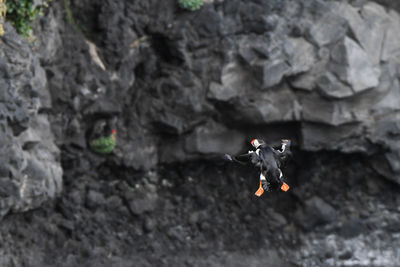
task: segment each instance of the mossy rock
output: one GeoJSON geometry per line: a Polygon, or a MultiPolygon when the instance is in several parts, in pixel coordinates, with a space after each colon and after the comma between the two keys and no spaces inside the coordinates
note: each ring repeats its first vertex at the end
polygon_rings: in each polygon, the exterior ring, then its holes
{"type": "Polygon", "coordinates": [[[198,10],[203,4],[203,0],[178,0],[179,5],[181,8],[186,9],[192,11],[198,10]]]}

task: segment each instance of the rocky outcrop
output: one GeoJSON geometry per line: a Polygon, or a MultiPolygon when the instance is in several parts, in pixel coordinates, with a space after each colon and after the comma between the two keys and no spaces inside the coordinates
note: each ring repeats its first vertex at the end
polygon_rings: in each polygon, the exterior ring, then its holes
{"type": "MultiPolygon", "coordinates": [[[[88,17],[96,17],[98,22],[95,28],[88,22],[87,36],[91,36],[104,63],[104,70],[97,65],[86,42],[63,40],[64,51],[59,50],[56,58],[70,58],[68,71],[55,60],[45,67],[53,74],[48,78],[54,101],[63,105],[71,105],[74,109],[68,114],[75,126],[58,127],[53,131],[61,133],[72,127],[76,132],[71,142],[85,149],[84,135],[91,126],[85,122],[97,117],[118,116],[120,132],[115,160],[135,169],[151,169],[160,164],[206,157],[220,153],[246,151],[246,142],[255,136],[249,129],[284,124],[297,124],[297,130],[285,137],[295,139],[299,149],[310,151],[329,150],[347,153],[360,152],[371,155],[375,166],[385,166],[378,171],[399,182],[400,174],[396,168],[398,149],[392,140],[396,139],[395,132],[382,132],[381,125],[392,125],[396,118],[399,107],[396,96],[398,91],[398,53],[400,46],[395,33],[400,24],[399,13],[373,2],[365,2],[352,5],[346,2],[313,0],[306,3],[286,1],[253,1],[245,4],[238,1],[227,1],[208,3],[195,14],[179,9],[174,1],[165,1],[161,4],[150,2],[140,7],[134,3],[106,1],[99,4],[100,13],[84,9],[92,4],[72,3],[76,17],[84,23],[88,17]],[[71,54],[67,51],[81,51],[81,55],[71,54]],[[121,9],[127,10],[127,16],[120,13],[121,9]],[[161,12],[158,20],[150,19],[161,12]],[[80,12],[91,14],[85,17],[80,12]]],[[[269,138],[268,133],[261,133],[258,138],[269,138]]],[[[279,139],[271,139],[271,144],[277,144],[279,139]]]]}
{"type": "Polygon", "coordinates": [[[51,108],[51,101],[47,86],[47,81],[45,71],[41,66],[38,58],[32,51],[28,42],[16,34],[10,25],[6,24],[6,33],[2,38],[0,45],[1,73],[0,81],[1,85],[0,108],[1,115],[0,122],[1,126],[0,139],[1,153],[0,157],[1,167],[1,178],[0,216],[2,217],[10,211],[26,211],[38,207],[45,201],[59,195],[62,189],[62,169],[60,163],[60,152],[54,141],[47,113],[42,111],[51,108]]]}

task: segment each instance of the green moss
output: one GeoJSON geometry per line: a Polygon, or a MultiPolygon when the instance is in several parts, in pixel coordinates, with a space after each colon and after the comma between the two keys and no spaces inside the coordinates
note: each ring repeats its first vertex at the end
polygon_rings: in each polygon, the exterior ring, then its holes
{"type": "Polygon", "coordinates": [[[186,9],[192,11],[198,10],[203,4],[203,1],[201,0],[178,0],[179,6],[184,9],[186,9]]]}
{"type": "Polygon", "coordinates": [[[32,25],[37,17],[43,15],[44,10],[52,0],[45,0],[42,5],[34,7],[34,0],[6,0],[7,12],[7,20],[11,21],[18,33],[28,38],[33,39],[33,32],[32,25]]]}
{"type": "Polygon", "coordinates": [[[93,151],[100,154],[106,154],[111,153],[114,149],[116,145],[116,135],[114,134],[109,135],[111,136],[106,137],[102,137],[95,139],[90,142],[90,146],[93,151]]]}

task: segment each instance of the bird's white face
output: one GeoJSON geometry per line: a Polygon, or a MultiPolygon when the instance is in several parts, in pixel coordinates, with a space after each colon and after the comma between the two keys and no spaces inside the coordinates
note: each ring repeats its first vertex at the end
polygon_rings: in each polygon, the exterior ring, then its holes
{"type": "Polygon", "coordinates": [[[259,139],[253,139],[251,142],[252,146],[256,148],[258,148],[260,145],[259,141],[257,140],[259,139]]]}

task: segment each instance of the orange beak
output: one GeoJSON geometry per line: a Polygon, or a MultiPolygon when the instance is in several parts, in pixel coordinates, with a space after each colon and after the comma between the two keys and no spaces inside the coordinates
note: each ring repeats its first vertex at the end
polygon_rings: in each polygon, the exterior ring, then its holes
{"type": "Polygon", "coordinates": [[[251,142],[252,146],[254,146],[254,142],[258,139],[253,139],[251,142]]]}
{"type": "Polygon", "coordinates": [[[285,183],[283,181],[282,187],[281,185],[281,190],[285,192],[289,190],[290,187],[285,183]]]}

